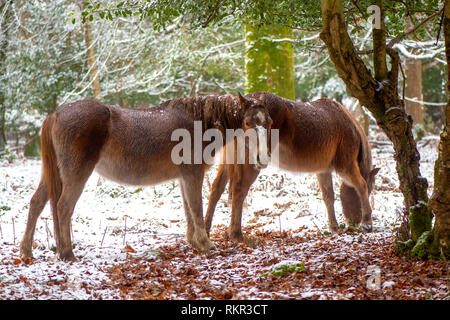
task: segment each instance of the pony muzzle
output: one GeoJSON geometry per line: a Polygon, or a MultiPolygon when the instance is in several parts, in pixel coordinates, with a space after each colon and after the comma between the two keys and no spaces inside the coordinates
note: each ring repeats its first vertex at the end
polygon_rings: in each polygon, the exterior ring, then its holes
{"type": "Polygon", "coordinates": [[[269,163],[271,158],[270,156],[270,152],[268,146],[268,141],[267,136],[268,130],[262,127],[258,126],[257,125],[255,129],[256,129],[258,141],[258,150],[256,158],[256,167],[259,169],[263,169],[267,167],[269,163]]]}
{"type": "Polygon", "coordinates": [[[265,169],[268,165],[270,161],[270,156],[265,157],[265,161],[262,161],[258,153],[256,160],[256,165],[257,169],[265,169]]]}
{"type": "Polygon", "coordinates": [[[364,215],[362,221],[360,224],[360,228],[361,228],[363,232],[369,233],[372,232],[373,228],[372,224],[372,220],[371,215],[364,215]]]}

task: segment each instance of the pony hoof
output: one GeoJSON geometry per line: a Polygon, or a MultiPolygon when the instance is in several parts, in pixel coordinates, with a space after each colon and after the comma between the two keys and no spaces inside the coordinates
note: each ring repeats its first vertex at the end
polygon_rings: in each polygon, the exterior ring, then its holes
{"type": "Polygon", "coordinates": [[[227,235],[229,240],[230,240],[234,243],[240,243],[244,242],[244,235],[243,237],[242,233],[234,234],[229,232],[227,235]]]}
{"type": "Polygon", "coordinates": [[[198,253],[207,254],[212,254],[218,251],[218,249],[214,246],[210,246],[212,247],[209,247],[205,249],[201,249],[199,248],[195,249],[198,253]]]}
{"type": "Polygon", "coordinates": [[[67,262],[76,262],[80,261],[73,255],[73,252],[72,254],[60,255],[60,260],[67,262]]]}
{"type": "Polygon", "coordinates": [[[202,253],[206,253],[216,251],[217,249],[214,244],[210,241],[205,242],[207,243],[203,243],[201,244],[199,243],[195,244],[191,244],[191,246],[197,250],[202,253]]]}
{"type": "Polygon", "coordinates": [[[69,257],[65,258],[60,258],[62,261],[67,262],[77,262],[79,261],[78,258],[74,257],[69,257]]]}
{"type": "Polygon", "coordinates": [[[338,233],[339,229],[339,227],[336,223],[336,225],[333,225],[330,227],[330,231],[333,233],[338,233]]]}
{"type": "Polygon", "coordinates": [[[368,233],[372,232],[372,226],[371,224],[363,223],[362,222],[361,227],[362,231],[368,233]]]}
{"type": "Polygon", "coordinates": [[[33,258],[33,256],[30,250],[29,252],[27,251],[21,251],[20,254],[21,259],[25,261],[28,260],[32,260],[33,258]]]}

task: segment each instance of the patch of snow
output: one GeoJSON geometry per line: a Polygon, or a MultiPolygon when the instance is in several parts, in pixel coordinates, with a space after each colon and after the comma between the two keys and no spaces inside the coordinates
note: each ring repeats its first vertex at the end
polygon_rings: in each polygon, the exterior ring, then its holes
{"type": "Polygon", "coordinates": [[[391,281],[387,281],[383,282],[382,287],[383,289],[388,288],[389,288],[395,285],[395,281],[389,280],[391,281]]]}
{"type": "Polygon", "coordinates": [[[316,295],[316,293],[311,291],[309,291],[301,293],[301,297],[307,299],[305,298],[310,298],[316,295]]]}

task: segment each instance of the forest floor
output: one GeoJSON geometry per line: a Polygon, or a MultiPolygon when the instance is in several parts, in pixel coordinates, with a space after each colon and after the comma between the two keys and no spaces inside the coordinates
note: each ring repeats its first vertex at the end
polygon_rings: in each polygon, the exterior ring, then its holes
{"type": "MultiPolygon", "coordinates": [[[[374,231],[368,234],[344,225],[338,193],[341,179],[334,175],[336,216],[341,225],[341,231],[333,235],[327,232],[326,210],[314,175],[289,173],[270,167],[262,172],[250,191],[243,217],[244,232],[256,240],[258,244],[254,248],[230,242],[225,236],[230,214],[227,190],[216,208],[211,237],[218,250],[208,254],[201,254],[190,248],[184,240],[185,222],[181,197],[177,181],[148,187],[126,187],[101,179],[95,172],[89,180],[75,210],[72,220],[72,236],[74,240],[74,252],[80,261],[69,264],[58,260],[53,252],[55,244],[49,204],[37,222],[32,261],[24,262],[19,257],[19,244],[25,228],[29,201],[40,179],[41,161],[20,159],[11,164],[0,163],[0,300],[41,299],[322,299],[449,299],[449,276],[448,263],[441,261],[420,261],[396,254],[393,249],[396,229],[402,220],[403,199],[399,189],[392,148],[381,133],[371,132],[374,165],[381,167],[371,199],[373,209],[374,231]]],[[[419,142],[422,175],[428,179],[431,193],[434,161],[437,155],[438,136],[427,136],[419,142]]],[[[206,177],[203,195],[205,209],[216,170],[212,168],[206,177]]]]}

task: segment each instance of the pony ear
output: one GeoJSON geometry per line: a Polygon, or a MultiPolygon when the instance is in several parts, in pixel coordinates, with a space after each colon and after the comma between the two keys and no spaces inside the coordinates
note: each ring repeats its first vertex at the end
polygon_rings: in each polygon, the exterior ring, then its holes
{"type": "Polygon", "coordinates": [[[370,175],[374,177],[375,177],[375,175],[379,172],[380,168],[376,168],[376,167],[370,171],[370,175]]]}
{"type": "Polygon", "coordinates": [[[248,104],[248,100],[242,96],[240,92],[238,92],[238,99],[241,106],[245,109],[247,109],[248,104]]]}

